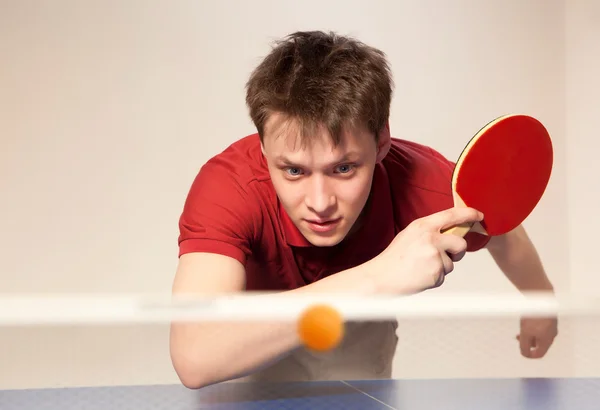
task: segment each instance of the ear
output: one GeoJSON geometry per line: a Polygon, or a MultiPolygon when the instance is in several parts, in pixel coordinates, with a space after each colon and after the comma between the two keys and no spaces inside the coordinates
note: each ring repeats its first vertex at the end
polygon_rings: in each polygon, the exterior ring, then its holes
{"type": "Polygon", "coordinates": [[[379,134],[377,150],[377,161],[378,163],[382,161],[388,153],[391,147],[391,135],[389,126],[389,122],[380,130],[379,134]]]}

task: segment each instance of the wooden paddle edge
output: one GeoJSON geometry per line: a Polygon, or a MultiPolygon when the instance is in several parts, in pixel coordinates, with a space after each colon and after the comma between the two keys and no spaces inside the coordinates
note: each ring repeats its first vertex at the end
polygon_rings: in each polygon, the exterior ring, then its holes
{"type": "MultiPolygon", "coordinates": [[[[506,114],[490,121],[477,132],[469,141],[457,159],[452,175],[451,186],[453,197],[454,207],[465,207],[466,205],[457,193],[456,190],[456,183],[461,166],[467,154],[480,137],[489,129],[500,122],[508,118],[517,116],[520,114],[506,114]]],[[[455,235],[463,237],[469,232],[476,232],[484,235],[488,234],[480,223],[474,223],[472,224],[463,224],[442,231],[442,233],[455,235]]]]}
{"type": "MultiPolygon", "coordinates": [[[[467,223],[451,227],[442,231],[441,233],[446,234],[450,234],[458,236],[463,237],[469,232],[473,232],[488,236],[488,234],[484,227],[478,222],[474,223],[467,223]]],[[[454,207],[466,207],[465,203],[455,191],[453,191],[454,203],[454,207]]]]}
{"type": "Polygon", "coordinates": [[[519,114],[506,114],[490,121],[477,132],[469,141],[465,147],[462,151],[457,160],[452,174],[452,192],[455,193],[456,191],[456,183],[458,178],[458,174],[466,156],[471,149],[481,136],[488,130],[495,125],[504,120],[511,117],[522,116],[519,114]]]}

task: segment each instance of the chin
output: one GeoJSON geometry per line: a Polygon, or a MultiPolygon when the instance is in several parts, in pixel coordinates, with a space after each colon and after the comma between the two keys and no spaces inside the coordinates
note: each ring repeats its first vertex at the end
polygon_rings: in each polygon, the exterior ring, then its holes
{"type": "Polygon", "coordinates": [[[307,237],[307,240],[313,245],[319,247],[332,247],[337,245],[345,238],[342,236],[338,236],[338,235],[330,237],[324,237],[312,235],[307,237]]]}
{"type": "Polygon", "coordinates": [[[319,234],[309,230],[304,232],[303,233],[304,237],[313,245],[319,247],[332,247],[337,245],[344,240],[348,233],[344,231],[342,232],[338,231],[327,234],[319,234]]]}

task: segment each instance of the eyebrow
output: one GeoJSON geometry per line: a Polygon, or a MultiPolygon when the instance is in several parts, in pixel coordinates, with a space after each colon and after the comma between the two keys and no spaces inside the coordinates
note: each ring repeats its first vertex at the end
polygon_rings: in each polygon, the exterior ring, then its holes
{"type": "MultiPolygon", "coordinates": [[[[352,151],[345,154],[341,157],[333,162],[333,164],[338,164],[346,162],[350,162],[358,160],[360,158],[360,154],[356,151],[352,151]]],[[[284,155],[279,155],[274,158],[278,162],[290,166],[299,165],[288,158],[284,155]]]]}

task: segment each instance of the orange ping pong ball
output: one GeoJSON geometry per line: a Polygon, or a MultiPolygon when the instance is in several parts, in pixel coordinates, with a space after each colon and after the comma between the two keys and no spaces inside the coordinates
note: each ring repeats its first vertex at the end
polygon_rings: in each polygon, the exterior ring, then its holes
{"type": "Polygon", "coordinates": [[[310,349],[316,351],[327,351],[336,348],[343,339],[345,331],[343,317],[337,310],[332,307],[327,305],[320,304],[314,305],[305,310],[300,316],[298,323],[298,331],[300,339],[305,346],[310,349]]]}

